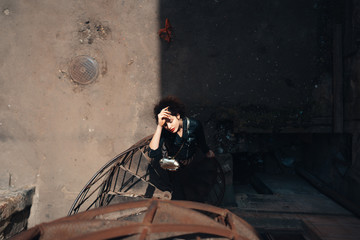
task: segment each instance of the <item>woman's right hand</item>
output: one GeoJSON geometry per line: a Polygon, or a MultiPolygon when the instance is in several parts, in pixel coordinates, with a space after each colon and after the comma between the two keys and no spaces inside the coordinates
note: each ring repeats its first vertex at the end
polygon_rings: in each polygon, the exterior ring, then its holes
{"type": "Polygon", "coordinates": [[[163,127],[166,121],[166,119],[170,119],[168,118],[172,115],[171,114],[168,110],[169,107],[165,107],[167,108],[163,108],[158,115],[158,125],[162,127],[163,127]]]}

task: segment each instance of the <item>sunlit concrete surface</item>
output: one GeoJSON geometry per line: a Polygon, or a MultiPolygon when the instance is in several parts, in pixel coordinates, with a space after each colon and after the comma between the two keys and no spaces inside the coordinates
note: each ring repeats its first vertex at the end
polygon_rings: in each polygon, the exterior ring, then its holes
{"type": "MultiPolygon", "coordinates": [[[[0,0],[0,19],[1,27],[0,50],[0,187],[6,189],[32,185],[36,186],[29,226],[59,218],[66,215],[78,193],[95,172],[116,155],[122,152],[139,140],[153,133],[155,124],[152,114],[153,105],[161,96],[172,94],[179,96],[187,105],[190,115],[202,120],[209,145],[216,153],[235,154],[252,150],[246,134],[278,132],[283,133],[332,133],[334,118],[345,119],[344,129],[349,133],[359,128],[358,113],[359,88],[357,44],[358,29],[344,22],[344,42],[353,44],[354,49],[345,44],[344,74],[351,77],[344,79],[344,95],[337,98],[344,101],[344,116],[334,114],[333,77],[333,24],[337,22],[336,12],[342,9],[324,0],[249,0],[245,1],[231,0],[104,0],[72,1],[0,0]],[[99,63],[99,78],[87,85],[74,84],[69,75],[69,63],[78,55],[89,55],[99,63]],[[158,30],[164,26],[167,17],[173,27],[173,41],[169,44],[158,37],[158,30]]],[[[358,135],[354,135],[353,160],[349,157],[346,163],[354,162],[353,176],[358,179],[358,135]]],[[[358,7],[343,18],[357,19],[358,7]]],[[[337,189],[347,189],[339,179],[337,189]]],[[[319,163],[330,163],[325,156],[319,163]]],[[[355,196],[349,189],[348,196],[355,196]]],[[[242,162],[235,160],[234,166],[242,162]]]]}
{"type": "Polygon", "coordinates": [[[159,63],[158,10],[157,1],[69,1],[20,1],[0,0],[0,19],[2,30],[0,41],[0,183],[1,188],[14,188],[26,185],[36,185],[36,190],[30,221],[30,226],[65,216],[76,196],[87,181],[99,168],[117,154],[126,149],[139,139],[152,133],[154,126],[152,115],[152,107],[159,97],[159,63]],[[79,55],[88,55],[98,60],[100,71],[97,80],[89,85],[81,86],[73,83],[68,75],[68,65],[71,59],[79,55]],[[88,31],[87,25],[91,26],[88,31]]]}

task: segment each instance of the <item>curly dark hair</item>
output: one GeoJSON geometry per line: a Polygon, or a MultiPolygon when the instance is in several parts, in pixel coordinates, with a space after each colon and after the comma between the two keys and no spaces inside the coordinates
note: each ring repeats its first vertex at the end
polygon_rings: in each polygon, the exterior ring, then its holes
{"type": "Polygon", "coordinates": [[[161,111],[163,108],[168,107],[169,107],[168,110],[171,114],[171,115],[176,116],[178,113],[182,119],[185,115],[185,106],[177,97],[173,96],[167,96],[159,101],[158,104],[155,105],[154,110],[154,115],[156,122],[158,121],[158,117],[157,116],[161,111]]]}

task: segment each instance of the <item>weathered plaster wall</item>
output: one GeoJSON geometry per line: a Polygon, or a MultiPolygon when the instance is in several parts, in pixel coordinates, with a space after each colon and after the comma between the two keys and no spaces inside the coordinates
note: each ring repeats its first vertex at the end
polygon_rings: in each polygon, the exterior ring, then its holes
{"type": "Polygon", "coordinates": [[[139,139],[152,133],[153,127],[151,107],[158,98],[159,74],[157,1],[110,1],[20,1],[0,0],[0,20],[3,32],[0,39],[0,183],[1,188],[16,187],[32,184],[36,185],[36,189],[30,222],[30,226],[66,215],[77,194],[96,170],[118,153],[129,147],[139,139]],[[67,65],[73,57],[82,54],[90,55],[99,61],[102,72],[95,83],[85,86],[79,86],[71,82],[67,75],[67,65]],[[90,24],[97,22],[110,29],[105,39],[94,37],[92,44],[79,41],[83,36],[79,33],[88,20],[90,24]]]}
{"type": "Polygon", "coordinates": [[[269,131],[290,126],[289,120],[294,121],[295,133],[305,115],[311,123],[312,117],[331,117],[329,106],[331,78],[327,64],[329,60],[329,38],[323,31],[327,18],[325,0],[297,1],[293,4],[286,0],[268,1],[204,1],[112,0],[80,1],[0,0],[0,21],[2,28],[0,44],[0,186],[4,188],[35,184],[36,188],[30,226],[66,215],[77,194],[94,173],[106,162],[141,138],[153,132],[152,106],[162,95],[177,94],[191,107],[196,105],[202,112],[204,106],[210,109],[201,120],[208,119],[217,114],[219,119],[232,119],[238,132],[262,128],[269,131]],[[96,82],[86,86],[79,86],[69,80],[67,66],[73,56],[88,54],[99,61],[101,73],[96,82]],[[170,19],[175,31],[174,42],[169,45],[159,40],[158,30],[163,27],[166,16],[170,19]],[[98,24],[110,30],[101,35],[93,25],[98,24]],[[313,107],[320,102],[314,95],[325,101],[318,106],[323,111],[314,111],[313,107]],[[93,26],[88,31],[87,25],[93,26]]]}

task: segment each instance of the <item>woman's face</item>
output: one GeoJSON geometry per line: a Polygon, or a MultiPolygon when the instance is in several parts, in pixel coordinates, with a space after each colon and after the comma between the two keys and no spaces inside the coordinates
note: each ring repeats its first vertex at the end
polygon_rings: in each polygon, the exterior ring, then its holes
{"type": "Polygon", "coordinates": [[[181,122],[180,121],[180,116],[179,114],[175,116],[171,115],[170,116],[169,118],[166,118],[164,126],[164,128],[168,131],[172,133],[177,133],[179,131],[181,122]]]}

